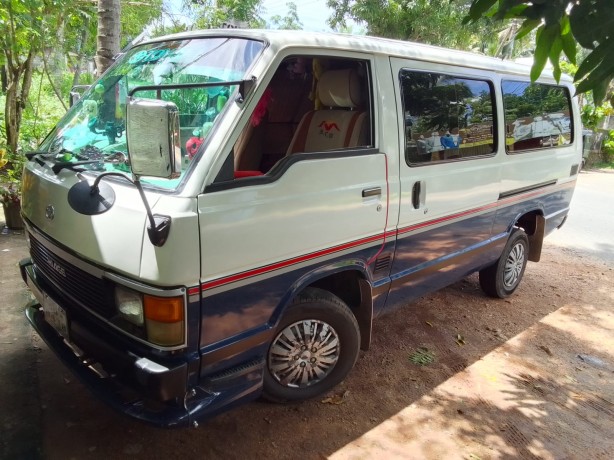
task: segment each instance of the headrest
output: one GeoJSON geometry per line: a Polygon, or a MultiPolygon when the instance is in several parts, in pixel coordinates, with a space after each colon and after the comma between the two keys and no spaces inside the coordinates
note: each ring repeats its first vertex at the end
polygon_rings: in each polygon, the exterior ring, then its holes
{"type": "Polygon", "coordinates": [[[324,72],[321,76],[318,83],[318,96],[323,106],[332,107],[355,108],[361,104],[361,97],[360,78],[354,69],[344,69],[342,70],[332,70],[324,72]]]}

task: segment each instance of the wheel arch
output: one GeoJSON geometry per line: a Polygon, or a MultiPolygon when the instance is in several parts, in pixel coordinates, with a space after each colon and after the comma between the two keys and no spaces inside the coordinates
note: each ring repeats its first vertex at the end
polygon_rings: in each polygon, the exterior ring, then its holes
{"type": "Polygon", "coordinates": [[[329,266],[319,268],[306,274],[294,283],[284,296],[275,314],[274,323],[278,324],[288,307],[296,297],[300,295],[304,290],[312,287],[321,289],[329,292],[340,298],[350,309],[358,322],[361,335],[361,350],[368,350],[371,340],[371,333],[373,314],[373,307],[372,284],[366,264],[362,261],[342,261],[329,266]]]}

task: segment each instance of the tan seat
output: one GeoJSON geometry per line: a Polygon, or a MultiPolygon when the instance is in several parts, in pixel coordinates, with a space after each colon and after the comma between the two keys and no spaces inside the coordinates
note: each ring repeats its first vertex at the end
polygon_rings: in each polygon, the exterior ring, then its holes
{"type": "Polygon", "coordinates": [[[308,112],[304,115],[299,124],[287,151],[287,155],[299,152],[312,152],[332,150],[350,147],[355,147],[368,144],[368,120],[366,112],[358,110],[362,102],[362,88],[359,75],[352,69],[326,71],[322,74],[318,83],[318,97],[325,108],[308,112]]]}

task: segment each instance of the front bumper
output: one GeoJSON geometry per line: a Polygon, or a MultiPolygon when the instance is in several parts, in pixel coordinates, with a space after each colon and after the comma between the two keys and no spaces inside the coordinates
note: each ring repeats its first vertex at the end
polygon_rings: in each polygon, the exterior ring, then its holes
{"type": "Polygon", "coordinates": [[[25,313],[28,320],[50,348],[71,371],[92,391],[106,403],[125,414],[145,422],[164,427],[186,426],[191,423],[192,414],[189,408],[194,406],[194,399],[198,399],[197,406],[202,407],[203,403],[215,396],[202,391],[187,389],[187,363],[182,361],[171,366],[166,363],[162,364],[142,356],[138,356],[118,346],[112,341],[102,340],[98,334],[92,333],[92,324],[84,324],[83,319],[75,315],[70,315],[70,340],[64,339],[45,319],[44,304],[49,295],[44,284],[44,280],[38,279],[31,261],[27,259],[19,263],[22,277],[36,298],[26,306],[25,313]]]}

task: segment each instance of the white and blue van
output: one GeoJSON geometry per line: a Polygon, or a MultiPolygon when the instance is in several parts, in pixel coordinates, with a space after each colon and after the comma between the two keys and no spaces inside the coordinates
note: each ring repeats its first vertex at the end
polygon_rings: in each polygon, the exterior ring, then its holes
{"type": "Polygon", "coordinates": [[[185,426],[260,396],[279,402],[303,400],[325,393],[345,378],[370,342],[374,317],[478,271],[485,294],[503,298],[515,292],[529,260],[539,261],[543,238],[565,222],[582,158],[582,131],[571,79],[544,76],[531,85],[528,67],[481,56],[411,43],[357,36],[245,30],[210,30],[158,38],[130,49],[82,96],[29,158],[24,174],[22,207],[31,257],[21,263],[22,276],[37,299],[27,307],[27,318],[53,351],[96,394],[123,413],[160,426],[185,426]]]}

